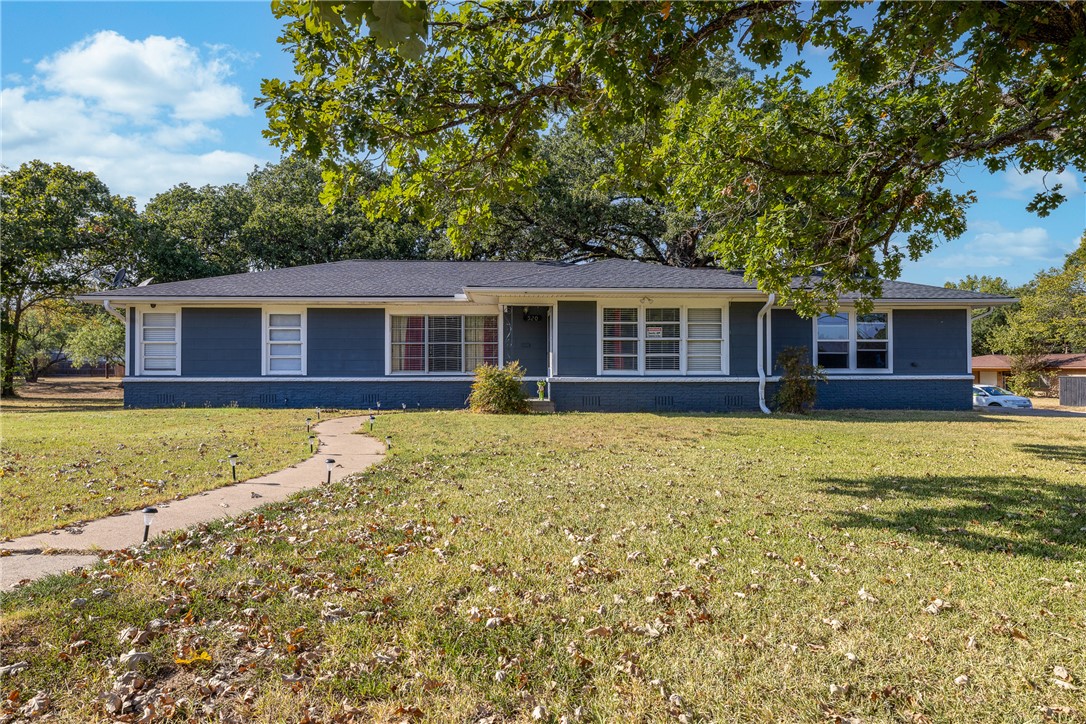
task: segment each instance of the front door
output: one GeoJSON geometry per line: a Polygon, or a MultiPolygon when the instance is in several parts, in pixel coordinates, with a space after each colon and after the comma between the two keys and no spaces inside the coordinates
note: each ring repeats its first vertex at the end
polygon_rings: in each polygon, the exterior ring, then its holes
{"type": "Polygon", "coordinates": [[[504,359],[506,363],[518,361],[525,370],[526,377],[548,377],[548,355],[550,308],[543,306],[517,306],[511,305],[506,308],[503,327],[504,338],[504,359]]]}

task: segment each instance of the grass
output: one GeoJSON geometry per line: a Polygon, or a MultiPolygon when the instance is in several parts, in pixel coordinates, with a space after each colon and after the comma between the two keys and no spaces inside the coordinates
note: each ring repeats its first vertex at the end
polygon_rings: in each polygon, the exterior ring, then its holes
{"type": "Polygon", "coordinates": [[[0,446],[0,482],[3,492],[0,538],[14,537],[55,528],[219,487],[232,482],[226,455],[239,454],[238,478],[245,479],[274,471],[305,459],[309,455],[304,420],[309,410],[197,409],[122,410],[118,400],[45,398],[4,402],[0,446]]]}
{"type": "Polygon", "coordinates": [[[31,665],[4,684],[19,691],[13,710],[41,689],[66,721],[100,718],[110,690],[139,718],[153,704],[159,716],[247,721],[517,721],[573,719],[588,721],[1074,721],[1086,713],[1086,426],[1074,419],[975,414],[890,413],[822,414],[811,418],[576,414],[504,418],[455,413],[387,415],[376,434],[391,434],[397,445],[380,468],[240,518],[156,541],[148,552],[117,554],[91,573],[45,579],[4,597],[1,657],[31,665]],[[151,656],[136,666],[145,682],[134,692],[117,683],[121,655],[134,648],[151,656]],[[147,631],[138,645],[121,634],[147,631]]]}

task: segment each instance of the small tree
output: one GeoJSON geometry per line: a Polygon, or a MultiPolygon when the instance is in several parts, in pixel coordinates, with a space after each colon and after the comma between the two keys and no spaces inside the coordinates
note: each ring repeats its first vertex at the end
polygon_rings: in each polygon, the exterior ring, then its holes
{"type": "Polygon", "coordinates": [[[1010,359],[1010,377],[1007,383],[1013,393],[1027,397],[1033,395],[1037,388],[1043,386],[1042,375],[1046,367],[1044,353],[1035,349],[1030,349],[1014,355],[1010,359]]]}
{"type": "Polygon", "coordinates": [[[68,356],[74,365],[88,364],[93,365],[104,359],[107,366],[106,371],[108,377],[108,365],[124,364],[125,334],[123,325],[113,318],[104,314],[97,314],[86,321],[72,336],[69,342],[68,356]]]}
{"type": "Polygon", "coordinates": [[[497,414],[524,414],[530,411],[530,406],[524,395],[522,387],[525,369],[515,361],[503,367],[485,364],[475,369],[475,379],[469,399],[470,409],[474,412],[497,414]]]}
{"type": "Polygon", "coordinates": [[[817,396],[817,382],[827,380],[822,368],[811,364],[809,350],[804,346],[784,348],[777,358],[777,364],[782,370],[781,379],[774,399],[774,403],[778,411],[797,414],[807,414],[814,406],[817,396]]]}

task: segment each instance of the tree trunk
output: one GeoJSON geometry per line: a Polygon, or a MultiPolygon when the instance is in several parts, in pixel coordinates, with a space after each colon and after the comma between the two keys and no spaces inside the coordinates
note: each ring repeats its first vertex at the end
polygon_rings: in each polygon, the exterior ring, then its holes
{"type": "Polygon", "coordinates": [[[14,389],[15,367],[19,337],[19,327],[21,320],[22,310],[17,304],[13,312],[6,312],[10,321],[8,338],[3,353],[3,374],[0,383],[0,397],[15,397],[14,389]]]}

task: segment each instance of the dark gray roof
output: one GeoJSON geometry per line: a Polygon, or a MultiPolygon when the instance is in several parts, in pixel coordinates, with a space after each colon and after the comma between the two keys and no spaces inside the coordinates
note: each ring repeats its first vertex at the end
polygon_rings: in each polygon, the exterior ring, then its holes
{"type": "MultiPolygon", "coordinates": [[[[555,262],[350,260],[339,262],[166,283],[93,293],[79,297],[86,300],[103,299],[309,298],[350,299],[451,298],[472,289],[545,290],[627,289],[632,290],[711,290],[757,292],[756,285],[743,279],[743,274],[723,269],[688,269],[624,260],[606,260],[583,264],[555,262]]],[[[904,282],[884,281],[882,300],[978,301],[1007,299],[991,295],[904,282]]]]}

